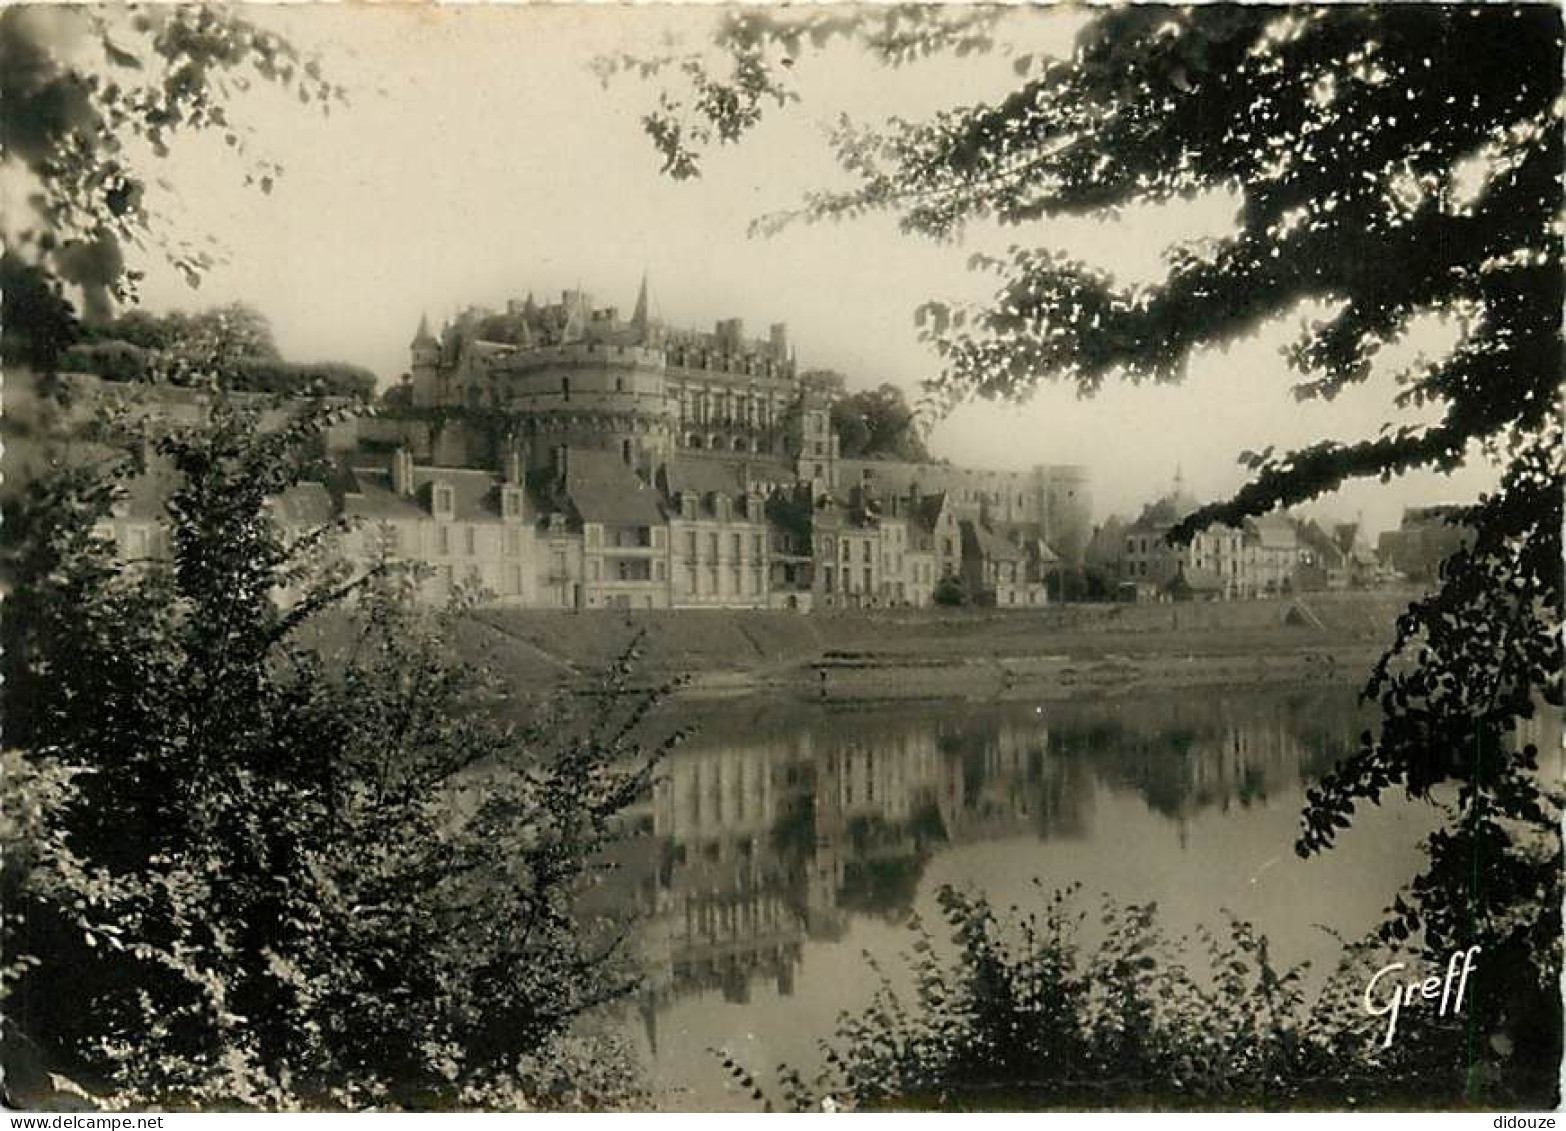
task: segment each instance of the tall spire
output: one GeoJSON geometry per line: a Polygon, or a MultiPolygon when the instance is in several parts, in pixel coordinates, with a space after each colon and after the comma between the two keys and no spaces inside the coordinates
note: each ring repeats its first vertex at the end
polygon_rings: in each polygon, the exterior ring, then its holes
{"type": "Polygon", "coordinates": [[[649,318],[649,305],[647,273],[644,269],[641,279],[637,300],[631,322],[631,326],[636,332],[637,342],[647,342],[650,323],[649,318]]]}
{"type": "Polygon", "coordinates": [[[427,312],[422,312],[417,332],[411,344],[412,349],[423,345],[432,345],[436,344],[434,339],[430,332],[428,323],[427,312]]]}

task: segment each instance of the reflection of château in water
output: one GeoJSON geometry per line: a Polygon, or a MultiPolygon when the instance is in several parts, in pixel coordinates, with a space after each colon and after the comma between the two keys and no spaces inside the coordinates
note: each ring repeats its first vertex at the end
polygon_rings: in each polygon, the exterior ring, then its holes
{"type": "Polygon", "coordinates": [[[711,733],[702,747],[680,750],[667,762],[650,803],[650,827],[633,866],[653,999],[716,991],[732,1002],[746,1001],[757,982],[771,983],[782,997],[792,994],[805,940],[841,938],[854,914],[900,921],[909,913],[929,858],[949,846],[1014,838],[1088,839],[1098,792],[1136,791],[1152,810],[1181,822],[1206,808],[1252,804],[1321,772],[1346,751],[1341,738],[1347,706],[1323,711],[1321,698],[1230,704],[1205,698],[1136,701],[1106,725],[1101,713],[1056,705],[1045,718],[1029,710],[980,708],[939,723],[880,713],[751,720],[734,734],[711,733]]]}

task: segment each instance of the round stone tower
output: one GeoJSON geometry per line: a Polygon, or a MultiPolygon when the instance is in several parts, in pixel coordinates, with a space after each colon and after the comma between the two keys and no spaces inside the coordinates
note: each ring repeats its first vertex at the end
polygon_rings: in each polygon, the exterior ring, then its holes
{"type": "Polygon", "coordinates": [[[1092,482],[1089,469],[1083,465],[1038,465],[1032,471],[1037,509],[1043,516],[1046,539],[1062,560],[1071,565],[1080,565],[1093,528],[1092,482]]]}
{"type": "Polygon", "coordinates": [[[625,462],[650,478],[671,453],[671,418],[665,394],[663,352],[655,347],[594,342],[578,342],[524,351],[496,361],[489,369],[499,408],[514,422],[526,442],[531,467],[547,467],[559,447],[604,449],[616,452],[625,462]]]}

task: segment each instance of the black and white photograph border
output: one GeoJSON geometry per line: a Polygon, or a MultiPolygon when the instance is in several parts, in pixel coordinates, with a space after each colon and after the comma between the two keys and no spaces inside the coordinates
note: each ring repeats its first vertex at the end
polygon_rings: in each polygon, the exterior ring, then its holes
{"type": "Polygon", "coordinates": [[[1562,354],[1566,36],[1558,4],[275,4],[13,4],[0,8],[0,318],[4,371],[0,469],[0,1094],[10,1126],[133,1128],[248,1114],[475,1113],[1458,1113],[1503,1130],[1551,1126],[1562,1084],[1562,354]]]}

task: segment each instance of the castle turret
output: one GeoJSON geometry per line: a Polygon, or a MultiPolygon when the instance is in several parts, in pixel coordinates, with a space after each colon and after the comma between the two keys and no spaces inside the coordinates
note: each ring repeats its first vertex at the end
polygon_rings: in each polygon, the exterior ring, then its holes
{"type": "Polygon", "coordinates": [[[429,406],[435,404],[437,376],[441,352],[440,345],[430,332],[427,316],[422,313],[418,329],[410,345],[411,360],[410,373],[413,404],[420,406],[429,406]]]}
{"type": "Polygon", "coordinates": [[[649,344],[650,318],[647,274],[643,272],[631,323],[635,335],[634,340],[639,344],[649,344]]]}

